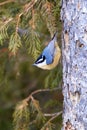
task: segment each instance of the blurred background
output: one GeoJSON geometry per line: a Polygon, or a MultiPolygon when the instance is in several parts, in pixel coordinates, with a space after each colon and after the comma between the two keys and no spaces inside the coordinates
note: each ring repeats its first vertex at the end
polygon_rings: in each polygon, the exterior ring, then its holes
{"type": "MultiPolygon", "coordinates": [[[[59,0],[55,1],[49,0],[45,1],[45,0],[40,1],[40,0],[36,3],[33,2],[35,1],[29,0],[24,0],[26,1],[20,0],[0,0],[0,130],[13,130],[13,126],[15,130],[22,130],[21,128],[19,129],[18,128],[14,126],[16,121],[13,121],[15,117],[16,114],[14,114],[17,109],[17,104],[25,99],[33,92],[39,90],[37,89],[42,89],[46,90],[47,88],[47,91],[35,93],[33,96],[36,102],[38,101],[39,102],[37,110],[30,110],[32,109],[32,105],[28,106],[30,115],[29,118],[30,123],[29,130],[40,130],[44,125],[52,116],[50,117],[46,117],[45,121],[42,124],[38,122],[38,126],[37,123],[33,123],[33,120],[37,118],[37,114],[39,110],[44,116],[44,113],[57,113],[61,111],[62,109],[62,102],[63,98],[61,89],[62,79],[62,71],[61,58],[59,65],[54,69],[50,71],[48,71],[42,70],[33,66],[32,65],[43,49],[48,43],[51,39],[50,32],[53,29],[58,28],[58,37],[60,48],[61,46],[61,32],[60,9],[60,2],[59,0]],[[32,5],[33,9],[29,10],[29,9],[32,5]],[[44,13],[47,15],[44,15],[43,11],[47,11],[44,13]],[[47,17],[50,15],[50,19],[49,21],[49,16],[47,20],[47,17]],[[50,26],[53,24],[52,28],[50,26]],[[21,15],[19,14],[24,13],[21,15]],[[54,18],[55,15],[55,20],[54,18]]],[[[59,130],[61,129],[62,121],[62,116],[60,115],[51,122],[55,125],[54,126],[50,125],[48,125],[53,127],[51,128],[55,130],[59,130]]],[[[38,121],[40,120],[39,118],[38,121]]]]}

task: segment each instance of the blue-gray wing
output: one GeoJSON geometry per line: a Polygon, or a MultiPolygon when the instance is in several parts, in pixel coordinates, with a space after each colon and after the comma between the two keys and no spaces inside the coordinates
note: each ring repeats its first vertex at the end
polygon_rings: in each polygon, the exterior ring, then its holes
{"type": "Polygon", "coordinates": [[[54,54],[55,49],[54,51],[55,48],[54,45],[55,44],[53,40],[52,40],[45,49],[44,49],[42,54],[46,57],[46,62],[47,64],[51,64],[53,62],[54,54]]]}

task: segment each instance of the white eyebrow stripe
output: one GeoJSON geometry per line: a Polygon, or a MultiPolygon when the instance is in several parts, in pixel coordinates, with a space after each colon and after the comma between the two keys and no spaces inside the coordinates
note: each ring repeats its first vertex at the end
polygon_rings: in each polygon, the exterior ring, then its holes
{"type": "Polygon", "coordinates": [[[41,58],[36,62],[40,62],[43,61],[43,57],[41,58]]]}

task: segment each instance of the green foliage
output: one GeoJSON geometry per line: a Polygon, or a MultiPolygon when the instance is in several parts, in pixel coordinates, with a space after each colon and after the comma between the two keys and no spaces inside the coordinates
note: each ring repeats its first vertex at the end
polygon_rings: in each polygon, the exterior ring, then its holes
{"type": "MultiPolygon", "coordinates": [[[[13,54],[17,54],[15,53],[17,52],[19,47],[21,47],[21,42],[20,35],[22,39],[23,36],[24,40],[25,43],[29,53],[31,53],[35,59],[41,49],[40,47],[41,43],[40,38],[41,37],[38,32],[43,30],[40,30],[40,28],[42,29],[41,25],[41,20],[43,17],[43,23],[44,21],[52,37],[55,32],[56,32],[57,28],[57,19],[56,17],[58,13],[59,9],[59,4],[58,4],[55,2],[51,2],[43,0],[41,1],[34,1],[32,0],[28,3],[24,2],[25,5],[22,5],[21,2],[17,2],[12,5],[11,3],[8,9],[7,7],[7,12],[9,12],[10,16],[10,18],[8,18],[9,16],[9,14],[3,23],[3,18],[1,20],[1,25],[2,27],[0,29],[0,43],[3,44],[3,40],[5,40],[8,36],[8,26],[10,31],[11,26],[10,22],[13,21],[14,32],[10,35],[9,44],[9,50],[12,51],[13,54]],[[20,29],[22,27],[24,30],[26,27],[29,28],[29,31],[25,37],[24,36],[23,34],[24,32],[22,29],[21,33],[20,31],[18,36],[17,32],[17,28],[20,29]],[[21,12],[23,13],[18,13],[21,12]],[[2,25],[3,24],[3,27],[2,25]],[[30,44],[31,43],[33,44],[30,44]]],[[[5,10],[6,12],[6,9],[5,10]]]]}
{"type": "Polygon", "coordinates": [[[53,10],[55,7],[53,4],[53,3],[46,1],[47,2],[43,2],[45,3],[43,4],[41,9],[41,13],[43,17],[43,18],[45,21],[47,25],[47,27],[51,35],[52,38],[54,34],[57,30],[57,27],[56,22],[57,22],[55,17],[54,14],[53,10]]]}
{"type": "Polygon", "coordinates": [[[62,80],[62,68],[60,63],[58,66],[58,68],[61,68],[57,70],[56,68],[50,71],[49,75],[46,77],[45,82],[45,88],[53,88],[60,84],[61,84],[62,80]],[[49,83],[49,81],[50,81],[50,82],[49,83]]]}
{"type": "Polygon", "coordinates": [[[40,112],[41,110],[40,111],[39,101],[34,99],[31,101],[31,106],[33,114],[35,111],[40,112]]]}
{"type": "Polygon", "coordinates": [[[53,130],[54,129],[54,125],[50,122],[48,122],[45,127],[42,127],[41,130],[53,130]]]}
{"type": "MultiPolygon", "coordinates": [[[[38,100],[36,100],[33,96],[33,94],[39,92],[38,90],[36,91],[35,92],[30,94],[26,99],[19,103],[18,103],[16,107],[13,115],[14,121],[13,120],[14,130],[30,130],[28,129],[32,130],[32,126],[37,126],[35,127],[41,130],[45,130],[47,129],[51,130],[55,130],[55,129],[54,125],[55,126],[52,122],[57,116],[61,114],[61,111],[60,114],[56,113],[52,115],[51,114],[49,115],[53,117],[49,118],[46,118],[44,113],[42,112],[41,107],[38,100]]],[[[52,104],[52,101],[51,102],[52,104]]]]}
{"type": "Polygon", "coordinates": [[[16,54],[18,49],[22,44],[21,43],[21,39],[18,33],[13,33],[10,38],[9,45],[9,50],[15,55],[16,54]]]}
{"type": "Polygon", "coordinates": [[[37,115],[35,120],[36,120],[37,125],[40,126],[41,124],[45,123],[45,118],[42,112],[40,110],[37,115]]]}
{"type": "Polygon", "coordinates": [[[4,25],[2,21],[0,24],[0,44],[2,45],[5,39],[9,38],[8,37],[7,28],[8,30],[7,22],[4,23],[4,25]]]}
{"type": "Polygon", "coordinates": [[[27,35],[24,37],[26,46],[28,49],[27,49],[29,54],[31,54],[34,58],[35,60],[40,53],[41,48],[40,50],[41,46],[41,45],[39,37],[40,37],[37,32],[36,32],[33,30],[32,30],[29,35],[28,37],[27,35]]]}
{"type": "MultiPolygon", "coordinates": [[[[55,1],[51,0],[24,0],[26,1],[20,0],[21,1],[16,1],[11,3],[3,4],[0,8],[0,62],[0,94],[1,104],[0,106],[3,110],[3,115],[5,110],[7,110],[10,116],[11,116],[13,107],[17,102],[17,104],[13,116],[13,122],[14,130],[41,130],[55,130],[56,128],[52,123],[52,121],[55,125],[55,121],[49,119],[53,117],[45,117],[44,112],[44,110],[42,110],[38,100],[41,98],[39,97],[36,101],[35,97],[31,98],[31,96],[29,102],[23,99],[32,91],[34,91],[34,89],[46,87],[44,88],[52,88],[52,90],[60,84],[61,84],[62,74],[61,65],[58,66],[59,69],[55,68],[55,69],[49,72],[50,71],[42,71],[38,69],[33,69],[32,65],[31,65],[33,61],[31,57],[32,56],[35,60],[40,53],[41,53],[43,46],[48,44],[49,39],[48,32],[50,32],[51,38],[56,31],[56,30],[61,30],[61,26],[59,18],[60,7],[59,2],[60,0],[55,1]],[[18,104],[19,100],[23,100],[24,101],[19,102],[18,104]],[[45,80],[45,85],[44,84],[44,78],[45,80]],[[9,112],[10,108],[11,112],[9,112]],[[12,56],[15,55],[15,57],[12,56]],[[33,74],[34,76],[31,75],[33,74]]],[[[55,106],[58,104],[51,101],[47,101],[49,102],[42,108],[47,108],[51,107],[55,105],[55,106]]],[[[2,128],[0,126],[0,129],[2,129],[10,130],[10,126],[5,128],[5,124],[2,128]]],[[[49,98],[45,98],[42,93],[41,97],[45,99],[43,100],[47,100],[49,98]]],[[[60,39],[61,32],[62,31],[59,31],[59,37],[60,39]]],[[[6,117],[5,121],[6,123],[8,119],[10,118],[6,117]]],[[[10,124],[8,121],[8,125],[13,123],[10,120],[10,124]]],[[[8,3],[9,0],[7,0],[8,3]]]]}
{"type": "Polygon", "coordinates": [[[42,124],[45,122],[45,118],[41,110],[41,108],[38,100],[37,100],[33,98],[33,100],[32,100],[30,105],[31,107],[31,111],[33,114],[36,113],[36,118],[35,119],[36,125],[40,126],[42,124]]]}
{"type": "Polygon", "coordinates": [[[14,120],[13,121],[14,126],[14,130],[29,130],[29,122],[30,118],[29,120],[30,115],[29,117],[29,111],[28,104],[24,101],[22,102],[20,102],[16,107],[15,111],[13,115],[14,120]]]}

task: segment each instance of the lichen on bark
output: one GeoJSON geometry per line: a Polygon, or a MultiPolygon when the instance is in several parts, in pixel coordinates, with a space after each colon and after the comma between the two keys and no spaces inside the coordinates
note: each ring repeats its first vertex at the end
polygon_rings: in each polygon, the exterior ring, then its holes
{"type": "Polygon", "coordinates": [[[63,27],[62,42],[62,46],[63,64],[63,87],[64,103],[63,122],[63,126],[62,130],[87,130],[87,0],[64,0],[62,1],[61,18],[63,22],[63,27]]]}

